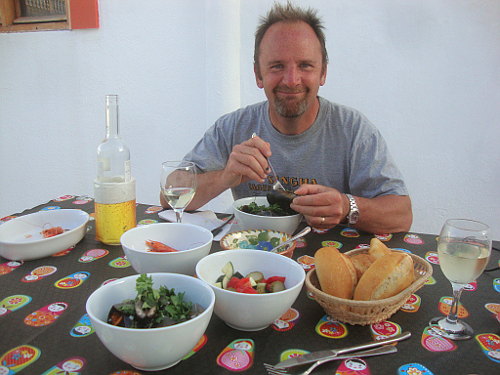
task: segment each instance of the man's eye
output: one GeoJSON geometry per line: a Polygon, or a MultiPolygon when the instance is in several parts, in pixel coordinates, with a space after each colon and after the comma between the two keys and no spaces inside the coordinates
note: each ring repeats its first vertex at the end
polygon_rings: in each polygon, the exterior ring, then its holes
{"type": "Polygon", "coordinates": [[[273,65],[269,68],[272,70],[279,70],[283,68],[283,65],[281,64],[277,64],[273,65]]]}

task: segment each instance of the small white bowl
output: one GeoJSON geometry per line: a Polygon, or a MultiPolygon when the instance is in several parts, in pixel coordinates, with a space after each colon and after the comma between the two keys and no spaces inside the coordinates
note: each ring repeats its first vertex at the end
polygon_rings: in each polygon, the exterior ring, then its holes
{"type": "Polygon", "coordinates": [[[216,315],[231,327],[243,331],[255,331],[264,329],[285,313],[293,304],[301,291],[306,275],[304,269],[295,261],[279,254],[260,251],[242,249],[237,251],[227,250],[214,253],[207,256],[199,261],[196,267],[196,273],[199,278],[211,286],[216,296],[216,301],[214,311],[216,315]],[[266,279],[272,276],[285,276],[285,290],[273,293],[259,294],[246,294],[223,289],[213,285],[222,273],[221,269],[231,260],[235,272],[239,272],[244,275],[254,271],[261,271],[266,279]]]}
{"type": "Polygon", "coordinates": [[[67,249],[75,245],[84,237],[87,232],[87,224],[89,220],[89,214],[79,209],[58,209],[54,210],[41,211],[31,214],[21,216],[6,222],[0,226],[0,256],[10,260],[20,260],[27,261],[46,257],[67,249]],[[44,238],[41,232],[45,229],[61,226],[65,232],[52,237],[44,238]]]}
{"type": "Polygon", "coordinates": [[[157,223],[148,225],[136,227],[129,230],[122,235],[120,241],[125,254],[136,272],[140,273],[161,272],[172,272],[190,275],[194,275],[196,263],[209,253],[212,245],[213,237],[212,233],[208,230],[202,227],[190,224],[178,223],[157,223]],[[175,252],[149,252],[145,241],[150,240],[158,241],[175,249],[180,250],[175,252]]]}
{"type": "Polygon", "coordinates": [[[201,314],[190,320],[170,326],[165,327],[145,329],[127,328],[112,325],[107,323],[107,319],[110,308],[115,304],[127,299],[133,299],[137,296],[136,288],[136,280],[139,275],[135,275],[119,279],[100,287],[91,294],[86,303],[86,310],[98,337],[108,350],[121,360],[140,370],[149,371],[155,371],[164,369],[174,366],[192,350],[205,332],[212,316],[215,300],[215,296],[212,290],[202,281],[191,276],[171,273],[154,273],[149,275],[153,277],[153,287],[158,290],[161,285],[174,290],[176,294],[184,292],[186,301],[199,304],[204,310],[201,314]]]}
{"type": "Polygon", "coordinates": [[[247,205],[253,202],[261,206],[269,206],[266,196],[257,196],[253,197],[242,198],[233,202],[232,206],[240,229],[244,230],[251,229],[266,229],[284,232],[289,234],[293,234],[299,225],[302,218],[302,214],[298,214],[286,216],[263,216],[251,214],[244,212],[239,209],[242,205],[247,205]]]}

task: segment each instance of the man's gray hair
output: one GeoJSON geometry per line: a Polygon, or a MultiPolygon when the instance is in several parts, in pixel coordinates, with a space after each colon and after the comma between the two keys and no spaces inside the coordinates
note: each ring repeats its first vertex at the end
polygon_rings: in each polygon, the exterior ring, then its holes
{"type": "Polygon", "coordinates": [[[321,20],[317,15],[317,11],[311,8],[305,9],[295,6],[289,2],[285,4],[275,3],[272,9],[268,12],[266,16],[260,18],[260,22],[255,34],[254,63],[259,69],[259,63],[260,45],[267,30],[274,24],[278,22],[287,22],[291,23],[300,22],[304,22],[311,26],[316,35],[317,36],[321,46],[323,61],[322,60],[324,69],[328,63],[328,56],[326,48],[326,39],[323,31],[324,27],[321,20]]]}

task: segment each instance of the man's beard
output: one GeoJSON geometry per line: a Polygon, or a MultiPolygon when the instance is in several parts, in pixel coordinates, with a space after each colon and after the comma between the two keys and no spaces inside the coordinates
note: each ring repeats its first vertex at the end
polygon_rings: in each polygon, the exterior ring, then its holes
{"type": "MultiPolygon", "coordinates": [[[[279,93],[277,93],[278,90],[282,91],[295,92],[292,90],[283,90],[282,88],[278,88],[274,92],[275,96],[274,105],[275,103],[276,112],[280,115],[286,118],[295,118],[300,116],[306,112],[307,106],[307,96],[299,99],[294,99],[280,98],[279,93]]],[[[308,89],[307,91],[301,90],[299,91],[307,94],[308,89]]]]}

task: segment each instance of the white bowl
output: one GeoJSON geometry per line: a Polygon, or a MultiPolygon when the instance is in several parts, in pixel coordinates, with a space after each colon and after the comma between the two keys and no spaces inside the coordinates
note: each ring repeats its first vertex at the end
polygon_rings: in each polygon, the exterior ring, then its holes
{"type": "Polygon", "coordinates": [[[121,237],[120,241],[125,254],[136,272],[140,273],[161,272],[172,272],[190,275],[194,275],[196,263],[209,253],[212,245],[213,237],[212,233],[208,230],[202,227],[190,224],[178,223],[158,223],[133,228],[124,233],[121,237]],[[151,240],[158,241],[178,250],[177,252],[151,252],[147,251],[146,240],[151,240]]]}
{"type": "Polygon", "coordinates": [[[240,229],[244,230],[251,229],[266,229],[284,232],[292,235],[297,228],[302,218],[302,214],[298,214],[286,216],[263,216],[246,213],[239,210],[239,207],[255,202],[258,205],[265,206],[269,206],[266,196],[258,196],[254,197],[241,198],[233,202],[232,206],[240,229]]]}
{"type": "Polygon", "coordinates": [[[26,261],[46,257],[69,248],[75,245],[84,237],[87,232],[87,224],[89,220],[89,214],[79,209],[58,209],[54,210],[41,211],[31,214],[21,216],[6,222],[0,226],[0,256],[10,260],[21,260],[26,261]],[[45,229],[61,226],[65,231],[62,233],[48,238],[44,238],[41,232],[45,229]]]}
{"type": "Polygon", "coordinates": [[[177,363],[193,349],[205,332],[213,312],[215,297],[213,291],[202,281],[190,276],[170,273],[153,273],[152,275],[155,290],[164,285],[170,289],[174,289],[176,293],[185,292],[185,300],[198,304],[205,309],[201,314],[190,320],[174,325],[165,327],[145,329],[126,328],[111,325],[106,322],[110,308],[115,304],[127,299],[134,299],[137,293],[135,289],[137,275],[122,278],[100,287],[91,294],[86,303],[86,310],[98,337],[108,350],[121,360],[140,370],[151,371],[161,370],[173,366],[177,363]]]}
{"type": "Polygon", "coordinates": [[[293,304],[301,291],[305,278],[305,271],[297,262],[287,257],[274,253],[244,249],[236,251],[229,250],[212,253],[199,261],[196,267],[196,273],[199,278],[209,284],[216,294],[216,301],[214,311],[216,315],[232,328],[244,331],[257,331],[265,328],[283,315],[293,304]],[[285,276],[285,290],[273,293],[261,294],[245,294],[219,288],[214,285],[218,277],[222,274],[221,270],[231,260],[235,272],[239,272],[244,275],[254,271],[261,271],[266,279],[272,276],[285,276]]]}

